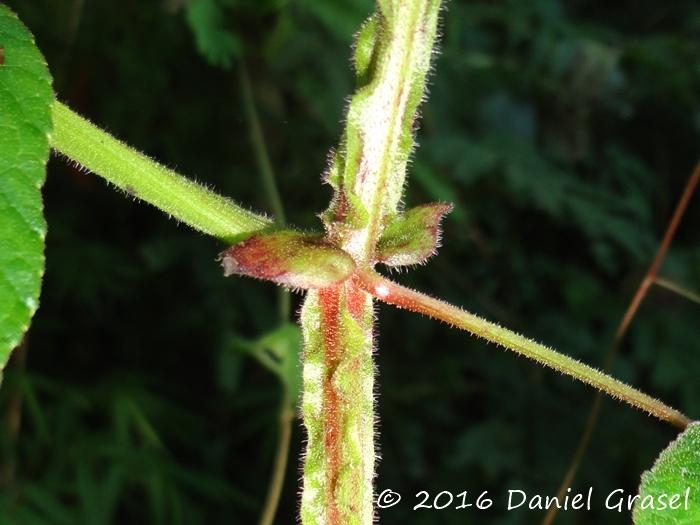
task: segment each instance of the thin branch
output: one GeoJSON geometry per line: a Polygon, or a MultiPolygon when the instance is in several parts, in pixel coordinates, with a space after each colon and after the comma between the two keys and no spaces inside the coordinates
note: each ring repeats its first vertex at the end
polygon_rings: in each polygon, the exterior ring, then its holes
{"type": "Polygon", "coordinates": [[[689,424],[690,420],[680,412],[602,372],[525,337],[450,304],[397,284],[370,270],[366,270],[357,274],[358,283],[361,288],[381,301],[439,320],[497,344],[563,373],[571,376],[660,419],[683,429],[689,424]]]}
{"type": "MultiPolygon", "coordinates": [[[[275,218],[275,223],[282,227],[286,226],[286,217],[279,190],[262,129],[247,68],[242,59],[239,64],[240,73],[239,77],[244,107],[249,128],[249,134],[256,160],[257,167],[260,174],[265,192],[275,218]]],[[[291,299],[290,292],[282,287],[278,289],[278,300],[280,321],[285,322],[289,320],[291,309],[291,299]]]]}
{"type": "Polygon", "coordinates": [[[688,300],[697,304],[700,304],[700,294],[687,289],[671,281],[661,277],[657,276],[654,281],[654,284],[658,286],[674,293],[688,300]]]}
{"type": "Polygon", "coordinates": [[[249,135],[252,143],[257,165],[261,176],[265,192],[275,218],[275,222],[281,226],[286,226],[286,219],[284,209],[265,141],[253,95],[250,79],[245,64],[241,60],[239,68],[240,72],[239,76],[244,108],[249,126],[249,135]]]}
{"type": "Polygon", "coordinates": [[[663,239],[647,272],[616,331],[614,345],[606,359],[606,365],[614,357],[615,349],[626,332],[641,303],[655,279],[662,264],[669,247],[694,192],[700,180],[700,161],[695,167],[686,185],[665,232],[663,239]]]}
{"type": "Polygon", "coordinates": [[[288,460],[292,429],[292,425],[295,415],[294,411],[290,409],[288,400],[284,399],[279,413],[278,438],[273,470],[262,514],[258,525],[272,525],[279,505],[279,501],[283,485],[286,468],[288,460]]]}
{"type": "MultiPolygon", "coordinates": [[[[620,345],[632,321],[652,284],[664,285],[659,283],[658,273],[678,227],[687,208],[689,202],[700,180],[700,163],[698,163],[686,184],[684,190],[671,218],[652,262],[630,303],[617,328],[612,342],[604,361],[603,371],[608,372],[611,368],[620,345]]],[[[571,485],[590,442],[594,430],[597,423],[602,403],[602,392],[597,392],[588,417],[585,428],[568,468],[557,492],[557,498],[563,498],[567,490],[571,485]]],[[[542,521],[542,525],[551,525],[558,512],[557,506],[551,506],[542,521]]]]}

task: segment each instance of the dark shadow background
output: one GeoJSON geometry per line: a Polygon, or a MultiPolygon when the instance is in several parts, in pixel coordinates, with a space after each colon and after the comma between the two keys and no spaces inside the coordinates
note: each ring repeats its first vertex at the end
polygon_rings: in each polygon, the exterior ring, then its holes
{"type": "MultiPolygon", "coordinates": [[[[439,255],[428,264],[394,278],[477,312],[592,364],[601,364],[613,331],[652,258],[675,203],[698,156],[700,132],[700,7],[694,1],[652,2],[584,0],[452,1],[443,14],[441,40],[404,201],[408,206],[436,200],[454,201],[439,255]]],[[[0,500],[2,524],[210,524],[255,523],[264,499],[275,446],[279,383],[254,360],[229,350],[236,338],[256,339],[277,326],[276,290],[270,284],[223,277],[215,258],[223,246],[167,219],[160,213],[54,157],[44,192],[49,231],[41,306],[27,339],[27,371],[11,364],[2,391],[4,401],[23,393],[22,426],[16,448],[5,431],[3,469],[15,469],[0,500]]],[[[7,2],[34,33],[54,75],[57,97],[131,145],[257,210],[269,210],[256,168],[238,86],[238,58],[248,63],[272,161],[291,223],[316,229],[331,192],[319,183],[328,149],[339,141],[345,102],[352,91],[351,36],[373,7],[369,1],[196,0],[187,17],[184,1],[17,0],[7,2]]],[[[378,514],[384,524],[540,523],[542,512],[503,510],[509,487],[544,495],[554,494],[581,433],[594,394],[590,388],[432,321],[380,306],[377,356],[380,447],[377,488],[401,491],[405,501],[378,514]],[[411,511],[418,490],[478,493],[487,490],[496,502],[490,512],[411,511]]],[[[700,407],[699,305],[654,288],[633,323],[613,373],[697,418],[700,407]]],[[[675,429],[608,399],[573,490],[594,489],[594,511],[561,513],[558,524],[629,524],[630,515],[601,510],[604,495],[618,487],[634,493],[641,473],[676,433],[675,429]]],[[[660,273],[689,290],[700,291],[700,199],[696,196],[660,273]]],[[[297,423],[278,523],[295,523],[303,432],[297,423]]]]}

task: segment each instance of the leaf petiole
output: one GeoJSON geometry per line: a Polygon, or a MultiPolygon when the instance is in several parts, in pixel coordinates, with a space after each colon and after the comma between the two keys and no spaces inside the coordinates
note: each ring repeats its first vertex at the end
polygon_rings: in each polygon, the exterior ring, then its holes
{"type": "Polygon", "coordinates": [[[74,112],[62,103],[55,101],[52,110],[54,129],[50,137],[50,146],[75,162],[105,179],[135,197],[147,202],[197,230],[231,244],[243,237],[270,227],[273,222],[268,218],[246,210],[232,201],[164,167],[118,140],[74,112]]]}
{"type": "Polygon", "coordinates": [[[357,282],[361,288],[381,301],[442,321],[506,348],[565,374],[569,375],[635,407],[683,429],[690,423],[689,419],[682,413],[612,377],[596,369],[534,341],[441,300],[436,299],[396,283],[371,270],[357,273],[357,282]]]}

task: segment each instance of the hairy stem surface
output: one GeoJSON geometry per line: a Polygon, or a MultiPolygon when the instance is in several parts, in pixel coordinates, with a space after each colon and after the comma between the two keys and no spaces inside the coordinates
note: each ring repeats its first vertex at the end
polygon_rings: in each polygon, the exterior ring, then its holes
{"type": "Polygon", "coordinates": [[[683,429],[690,423],[689,419],[680,412],[600,371],[553,350],[543,345],[443,301],[428,296],[395,283],[374,272],[364,272],[359,277],[360,286],[369,293],[387,303],[440,320],[534,360],[539,363],[571,376],[660,419],[683,429]]]}
{"type": "Polygon", "coordinates": [[[301,518],[304,524],[344,525],[349,524],[372,524],[373,518],[374,437],[372,338],[372,302],[370,296],[360,289],[352,278],[338,285],[308,292],[302,312],[302,323],[305,346],[305,357],[303,375],[303,416],[307,431],[307,446],[304,470],[304,488],[302,496],[301,518]]]}
{"type": "Polygon", "coordinates": [[[175,218],[204,233],[232,243],[243,237],[271,226],[272,222],[267,218],[244,209],[232,201],[160,165],[143,154],[129,147],[78,115],[61,103],[55,102],[53,106],[54,129],[50,139],[52,148],[130,194],[149,203],[175,218]]]}
{"type": "MultiPolygon", "coordinates": [[[[374,264],[377,244],[386,225],[397,212],[403,188],[407,161],[413,147],[414,124],[417,108],[422,98],[436,34],[439,0],[377,0],[376,11],[365,23],[357,36],[354,59],[358,88],[350,102],[344,135],[327,173],[327,181],[334,189],[333,201],[323,217],[328,241],[351,255],[357,267],[370,267],[374,264]]],[[[308,436],[304,472],[301,518],[304,525],[371,525],[373,521],[374,431],[372,340],[373,323],[372,299],[352,278],[334,286],[308,292],[301,319],[305,345],[303,414],[308,436]]]]}

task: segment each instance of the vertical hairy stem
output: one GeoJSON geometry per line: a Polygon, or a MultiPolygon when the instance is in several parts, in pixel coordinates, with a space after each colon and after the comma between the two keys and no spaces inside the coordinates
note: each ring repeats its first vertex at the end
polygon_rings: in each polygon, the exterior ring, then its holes
{"type": "Polygon", "coordinates": [[[384,1],[377,1],[377,12],[365,22],[357,36],[355,65],[359,87],[352,99],[348,110],[346,130],[340,147],[328,172],[328,181],[335,189],[334,199],[324,219],[330,235],[335,238],[343,248],[354,256],[358,265],[372,263],[377,241],[387,220],[396,214],[403,190],[407,162],[414,145],[413,135],[418,105],[422,99],[437,29],[437,20],[440,1],[436,0],[384,1]]]}
{"type": "Polygon", "coordinates": [[[369,524],[373,523],[374,429],[373,399],[372,326],[372,301],[351,279],[338,285],[308,292],[302,312],[302,323],[305,345],[305,358],[303,374],[303,416],[307,431],[307,446],[304,471],[301,517],[304,524],[369,524]]]}
{"type": "MultiPolygon", "coordinates": [[[[377,242],[386,224],[396,215],[404,184],[406,165],[413,146],[413,136],[417,107],[422,99],[436,33],[439,0],[378,0],[376,11],[365,23],[357,36],[354,59],[358,88],[350,102],[344,135],[327,173],[327,181],[334,189],[334,198],[323,217],[328,239],[353,257],[358,268],[374,265],[377,242]]],[[[374,430],[372,339],[373,323],[372,298],[351,278],[340,284],[308,292],[301,319],[305,345],[303,414],[308,436],[304,472],[301,518],[304,525],[373,524],[374,430]]]]}

